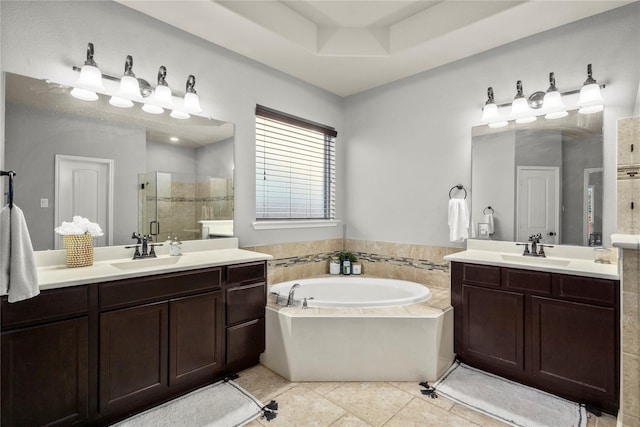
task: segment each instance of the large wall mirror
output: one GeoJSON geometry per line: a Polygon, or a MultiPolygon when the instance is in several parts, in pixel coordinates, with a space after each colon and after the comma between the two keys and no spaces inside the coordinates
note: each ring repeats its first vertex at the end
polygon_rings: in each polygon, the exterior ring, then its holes
{"type": "Polygon", "coordinates": [[[473,127],[472,132],[472,224],[477,234],[479,224],[488,224],[493,218],[493,229],[488,238],[496,240],[515,241],[527,241],[530,235],[540,233],[544,242],[551,244],[602,246],[603,178],[603,113],[584,115],[572,110],[566,118],[552,120],[539,119],[530,124],[517,124],[512,122],[506,127],[495,129],[485,126],[473,127]]]}
{"type": "Polygon", "coordinates": [[[96,246],[132,244],[132,232],[153,235],[155,241],[164,241],[168,237],[186,240],[233,236],[233,151],[234,125],[203,116],[192,116],[186,120],[171,119],[169,110],[159,115],[142,112],[139,103],[132,108],[122,109],[109,105],[106,95],[93,102],[81,101],[70,96],[71,87],[4,72],[5,83],[5,146],[4,167],[17,172],[14,182],[14,203],[23,209],[35,250],[61,249],[61,238],[54,233],[54,228],[74,215],[86,217],[103,227],[105,235],[94,242],[96,246]]]}

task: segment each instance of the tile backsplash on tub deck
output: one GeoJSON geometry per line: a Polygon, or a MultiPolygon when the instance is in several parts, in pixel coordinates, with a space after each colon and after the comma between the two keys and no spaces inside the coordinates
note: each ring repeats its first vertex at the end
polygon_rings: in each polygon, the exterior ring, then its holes
{"type": "Polygon", "coordinates": [[[362,263],[362,273],[374,276],[413,281],[424,284],[434,288],[449,289],[449,266],[443,257],[448,254],[460,251],[460,248],[430,246],[411,244],[350,239],[332,239],[326,240],[243,247],[246,249],[269,254],[275,258],[268,263],[268,283],[273,284],[291,280],[312,277],[327,273],[330,258],[343,250],[350,252],[362,263]]]}

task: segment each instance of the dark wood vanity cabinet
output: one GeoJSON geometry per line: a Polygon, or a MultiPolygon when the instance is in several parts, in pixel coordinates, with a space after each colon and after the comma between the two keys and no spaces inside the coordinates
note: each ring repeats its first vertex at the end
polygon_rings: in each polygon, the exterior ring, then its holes
{"type": "Polygon", "coordinates": [[[533,386],[569,399],[594,406],[615,414],[618,408],[619,372],[619,281],[510,268],[453,262],[451,268],[452,304],[454,308],[454,346],[459,359],[472,366],[533,386]]]}
{"type": "Polygon", "coordinates": [[[265,350],[265,317],[266,295],[266,266],[263,262],[234,266],[228,266],[227,271],[226,308],[226,342],[227,364],[231,370],[238,370],[258,363],[260,354],[265,350]]]}
{"type": "Polygon", "coordinates": [[[35,299],[9,304],[6,297],[2,297],[1,374],[1,400],[0,425],[5,426],[60,426],[86,423],[89,418],[89,355],[88,286],[78,287],[44,292],[35,299]]]}
{"type": "Polygon", "coordinates": [[[224,371],[223,335],[224,331],[223,268],[212,268],[188,272],[182,272],[100,284],[100,311],[99,392],[98,411],[101,417],[110,418],[112,414],[119,414],[143,408],[151,402],[163,400],[212,381],[224,371]]]}
{"type": "Polygon", "coordinates": [[[165,274],[45,291],[34,299],[12,304],[2,298],[2,410],[0,422],[2,426],[81,425],[106,425],[258,363],[265,341],[264,314],[266,299],[266,263],[262,261],[249,263],[165,274]]]}

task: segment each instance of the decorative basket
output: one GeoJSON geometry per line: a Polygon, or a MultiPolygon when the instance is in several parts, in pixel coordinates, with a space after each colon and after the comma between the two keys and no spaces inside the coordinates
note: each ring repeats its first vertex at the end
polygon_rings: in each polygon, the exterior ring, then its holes
{"type": "Polygon", "coordinates": [[[93,237],[88,233],[83,234],[65,235],[63,237],[64,248],[66,249],[66,267],[71,268],[89,266],[93,265],[93,237]]]}

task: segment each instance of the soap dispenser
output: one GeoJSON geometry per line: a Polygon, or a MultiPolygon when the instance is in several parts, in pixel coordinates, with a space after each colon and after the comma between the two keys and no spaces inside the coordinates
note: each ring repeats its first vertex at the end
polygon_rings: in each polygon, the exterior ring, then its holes
{"type": "Polygon", "coordinates": [[[179,238],[175,236],[174,241],[170,242],[169,248],[169,252],[171,256],[177,256],[181,255],[181,246],[180,246],[182,242],[177,239],[179,238]]]}

